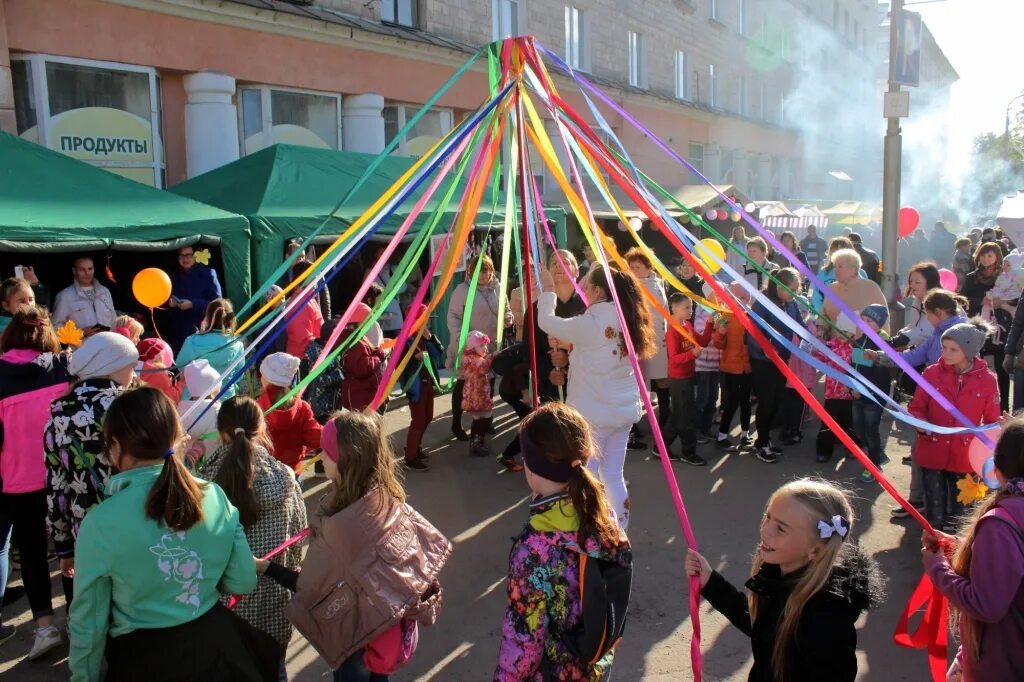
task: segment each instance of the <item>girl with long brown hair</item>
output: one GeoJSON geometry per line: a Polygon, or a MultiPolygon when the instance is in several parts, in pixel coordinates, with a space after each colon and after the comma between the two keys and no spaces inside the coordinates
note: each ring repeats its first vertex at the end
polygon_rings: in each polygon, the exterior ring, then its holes
{"type": "Polygon", "coordinates": [[[387,682],[389,674],[408,661],[415,650],[417,624],[431,625],[441,608],[441,588],[436,578],[451,552],[451,543],[405,502],[405,492],[382,417],[376,413],[347,411],[336,414],[324,427],[321,443],[325,473],[333,488],[322,497],[310,522],[310,544],[300,572],[270,561],[257,560],[257,570],[295,593],[286,610],[287,617],[333,668],[334,682],[387,682]]]}
{"type": "Polygon", "coordinates": [[[961,645],[948,679],[958,679],[967,682],[1017,680],[1024,669],[1024,630],[1020,627],[1024,611],[1024,418],[1006,422],[994,452],[994,474],[1000,483],[999,489],[978,506],[965,524],[961,539],[940,533],[933,535],[926,532],[922,537],[922,553],[925,569],[935,585],[949,600],[959,627],[961,645]],[[953,549],[952,559],[947,558],[945,548],[953,549]]]}
{"type": "Polygon", "coordinates": [[[640,359],[650,358],[656,351],[652,319],[641,293],[641,285],[633,274],[595,264],[586,277],[583,288],[589,306],[584,313],[570,318],[560,318],[555,313],[556,300],[551,273],[545,270],[541,272],[542,293],[538,305],[538,323],[542,330],[565,344],[572,344],[566,396],[566,403],[576,408],[590,422],[596,447],[595,456],[588,461],[588,466],[601,480],[618,519],[624,530],[628,525],[629,500],[623,470],[630,427],[642,417],[641,395],[629,356],[632,352],[640,359]],[[617,297],[633,348],[628,348],[614,301],[617,297]]]}
{"type": "MultiPolygon", "coordinates": [[[[237,510],[253,555],[263,556],[307,527],[307,516],[301,489],[291,468],[272,456],[263,411],[253,398],[235,396],[222,403],[217,418],[217,427],[221,445],[205,461],[201,475],[219,485],[237,510]]],[[[261,577],[255,592],[238,603],[235,612],[253,626],[274,637],[279,646],[282,660],[292,635],[292,626],[284,616],[284,609],[290,597],[289,592],[268,578],[261,577]]],[[[298,545],[293,545],[277,559],[287,568],[298,568],[303,553],[298,545]]]]}
{"type": "MultiPolygon", "coordinates": [[[[582,620],[581,586],[584,571],[580,564],[598,559],[631,570],[632,556],[630,544],[616,523],[602,485],[585,467],[596,447],[588,420],[578,411],[563,403],[550,401],[525,417],[519,430],[527,482],[533,495],[528,523],[515,540],[509,558],[508,602],[502,626],[502,637],[494,679],[503,681],[540,679],[577,680],[607,679],[612,659],[609,654],[596,661],[585,660],[559,635],[574,632],[582,620]]],[[[596,569],[587,569],[587,580],[594,580],[590,572],[596,569]]]]}
{"type": "Polygon", "coordinates": [[[69,663],[73,680],[99,680],[104,658],[108,665],[106,680],[136,679],[141,669],[153,680],[189,679],[254,681],[276,679],[279,662],[272,638],[253,629],[218,602],[221,595],[250,593],[257,585],[255,566],[239,515],[221,488],[193,478],[182,461],[184,435],[173,403],[156,388],[142,387],[125,392],[114,400],[106,414],[103,433],[105,448],[117,473],[109,479],[105,500],[90,510],[81,524],[76,547],[75,597],[69,616],[71,643],[69,663]]]}
{"type": "MultiPolygon", "coordinates": [[[[230,300],[223,298],[216,298],[207,307],[199,331],[187,337],[176,357],[177,366],[183,368],[197,358],[205,358],[215,370],[227,380],[225,373],[244,353],[244,345],[234,334],[236,319],[234,310],[230,300]]],[[[219,393],[218,400],[223,400],[235,395],[236,383],[219,393]]],[[[182,398],[199,398],[203,396],[191,396],[186,388],[182,398]]]]}
{"type": "Polygon", "coordinates": [[[747,587],[751,594],[745,595],[718,573],[700,553],[690,549],[686,559],[687,574],[700,577],[702,596],[752,640],[754,662],[748,678],[751,682],[800,682],[827,678],[836,682],[853,682],[857,676],[857,642],[856,623],[862,611],[881,602],[883,582],[875,562],[852,542],[854,515],[847,494],[826,480],[800,479],[782,486],[772,494],[760,523],[760,538],[747,587]]]}

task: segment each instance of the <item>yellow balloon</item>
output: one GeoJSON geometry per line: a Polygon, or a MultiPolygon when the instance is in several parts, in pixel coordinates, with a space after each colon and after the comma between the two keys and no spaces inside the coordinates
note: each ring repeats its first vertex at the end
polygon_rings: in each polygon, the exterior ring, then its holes
{"type": "Polygon", "coordinates": [[[172,287],[170,279],[166,272],[158,268],[146,268],[137,273],[132,282],[132,290],[135,297],[143,306],[154,308],[163,304],[171,297],[172,287]]]}
{"type": "Polygon", "coordinates": [[[704,238],[696,244],[695,252],[710,273],[714,275],[720,268],[720,262],[725,260],[725,251],[723,245],[713,238],[704,238]],[[715,261],[711,254],[717,256],[719,262],[715,261]]]}

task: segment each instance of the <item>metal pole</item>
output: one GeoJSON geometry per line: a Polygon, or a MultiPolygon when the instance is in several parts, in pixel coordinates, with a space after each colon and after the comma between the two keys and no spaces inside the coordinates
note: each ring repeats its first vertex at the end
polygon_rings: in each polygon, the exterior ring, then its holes
{"type": "MultiPolygon", "coordinates": [[[[898,218],[900,206],[902,138],[899,117],[888,117],[886,134],[884,140],[883,181],[883,228],[882,259],[884,266],[881,285],[884,294],[891,303],[896,301],[898,286],[898,218]]],[[[900,85],[894,82],[897,53],[897,26],[896,15],[903,7],[903,0],[890,0],[890,31],[888,93],[899,93],[900,85]]]]}

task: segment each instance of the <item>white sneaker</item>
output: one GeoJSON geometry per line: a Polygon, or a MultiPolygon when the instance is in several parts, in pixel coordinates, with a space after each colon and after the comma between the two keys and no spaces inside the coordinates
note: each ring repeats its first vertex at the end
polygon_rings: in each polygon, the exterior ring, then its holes
{"type": "Polygon", "coordinates": [[[28,655],[28,660],[36,660],[63,643],[59,632],[56,627],[51,625],[43,628],[39,628],[35,630],[33,645],[28,655]]]}

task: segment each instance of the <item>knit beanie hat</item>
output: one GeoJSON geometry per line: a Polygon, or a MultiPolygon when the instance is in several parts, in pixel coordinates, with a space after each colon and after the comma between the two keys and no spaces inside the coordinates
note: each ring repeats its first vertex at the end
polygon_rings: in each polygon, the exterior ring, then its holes
{"type": "Polygon", "coordinates": [[[1024,265],[1024,254],[1015,249],[1004,258],[1004,262],[1009,263],[1011,272],[1014,272],[1019,269],[1024,265]]]}
{"type": "Polygon", "coordinates": [[[870,319],[881,329],[888,321],[889,313],[887,306],[880,304],[870,304],[861,311],[861,316],[870,319]]]}
{"type": "Polygon", "coordinates": [[[972,360],[978,357],[988,335],[988,328],[968,322],[955,324],[945,331],[940,338],[944,341],[950,340],[958,344],[966,356],[972,360]]]}
{"type": "Polygon", "coordinates": [[[856,332],[857,327],[853,320],[844,313],[840,313],[836,321],[836,329],[840,332],[848,336],[852,335],[856,332]]]}
{"type": "Polygon", "coordinates": [[[138,361],[139,353],[134,344],[124,336],[113,332],[100,332],[86,339],[78,349],[73,352],[69,365],[69,372],[80,380],[108,376],[126,367],[133,365],[138,361]]]}
{"type": "Polygon", "coordinates": [[[481,332],[475,330],[470,332],[469,331],[465,344],[465,351],[470,351],[474,350],[480,346],[489,344],[490,340],[489,337],[481,332]]]}
{"type": "Polygon", "coordinates": [[[284,388],[290,388],[293,380],[300,367],[300,359],[285,352],[278,352],[265,357],[260,366],[260,374],[269,384],[284,388]]]}
{"type": "Polygon", "coordinates": [[[213,393],[219,390],[221,378],[219,372],[211,366],[208,360],[202,358],[191,361],[183,370],[186,386],[190,396],[194,399],[198,399],[213,393]]]}
{"type": "Polygon", "coordinates": [[[139,354],[139,360],[145,363],[150,363],[159,360],[163,367],[169,368],[173,366],[174,362],[173,353],[169,345],[161,339],[157,338],[147,338],[140,341],[137,347],[139,354]]]}

